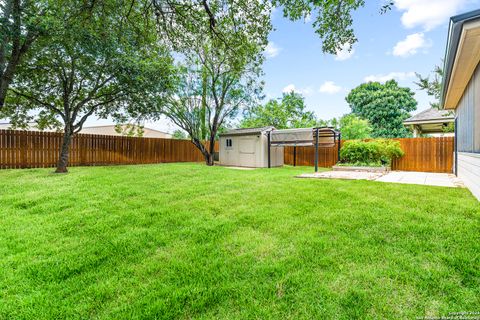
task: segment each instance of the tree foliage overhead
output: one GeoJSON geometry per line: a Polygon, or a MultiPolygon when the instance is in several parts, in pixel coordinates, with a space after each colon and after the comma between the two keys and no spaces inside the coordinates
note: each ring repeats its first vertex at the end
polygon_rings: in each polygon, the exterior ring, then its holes
{"type": "MultiPolygon", "coordinates": [[[[331,0],[327,1],[305,0],[203,0],[195,1],[173,0],[152,0],[160,32],[167,37],[175,49],[187,48],[199,38],[209,35],[224,43],[234,53],[238,45],[255,39],[259,40],[258,44],[263,47],[268,42],[265,36],[271,29],[270,11],[277,6],[282,9],[284,16],[294,21],[314,16],[313,28],[322,41],[322,50],[326,53],[335,54],[346,47],[350,49],[357,40],[352,26],[353,22],[352,13],[365,6],[365,0],[331,0]],[[236,34],[231,34],[228,25],[225,29],[221,20],[227,16],[236,21],[236,29],[245,29],[245,37],[240,37],[236,34]]],[[[393,7],[393,1],[387,1],[378,9],[382,15],[393,7]]]]}
{"type": "Polygon", "coordinates": [[[373,128],[372,137],[406,137],[410,135],[409,131],[403,126],[403,121],[409,117],[411,112],[416,110],[417,102],[414,98],[414,94],[410,88],[400,87],[395,80],[391,80],[383,84],[376,82],[371,82],[362,84],[352,90],[345,99],[349,104],[353,114],[368,120],[373,128]]]}
{"type": "Polygon", "coordinates": [[[224,57],[228,57],[229,63],[232,67],[235,63],[240,66],[248,62],[246,58],[250,59],[254,56],[245,53],[250,52],[260,53],[268,42],[267,37],[272,28],[270,18],[271,5],[268,1],[258,0],[204,0],[196,1],[174,0],[152,0],[157,23],[157,29],[161,37],[177,52],[186,53],[195,51],[199,48],[213,47],[217,50],[221,50],[224,57]]]}
{"type": "MultiPolygon", "coordinates": [[[[357,40],[352,26],[353,22],[352,13],[360,8],[365,6],[365,0],[331,0],[327,1],[307,0],[272,0],[273,5],[282,7],[284,16],[292,20],[304,19],[312,15],[315,16],[313,24],[315,31],[319,36],[322,41],[322,50],[326,53],[335,54],[346,46],[347,48],[351,49],[351,47],[357,40]]],[[[393,5],[393,1],[389,1],[380,7],[379,11],[382,14],[390,10],[393,5]]]]}
{"type": "Polygon", "coordinates": [[[350,48],[357,40],[352,25],[353,23],[352,12],[365,5],[365,0],[343,0],[325,1],[303,0],[272,0],[273,4],[277,6],[283,6],[283,10],[284,16],[294,20],[305,18],[315,13],[316,17],[313,23],[313,27],[322,40],[322,48],[325,53],[336,54],[346,44],[350,48]]]}
{"type": "Polygon", "coordinates": [[[0,111],[3,106],[6,96],[8,88],[15,75],[17,68],[32,45],[39,37],[47,33],[51,15],[49,8],[49,1],[43,0],[34,1],[28,0],[5,0],[0,2],[0,102],[0,111]]]}
{"type": "Polygon", "coordinates": [[[251,127],[273,126],[278,129],[313,127],[316,123],[316,119],[314,113],[306,110],[303,96],[293,91],[289,93],[284,93],[282,99],[271,99],[264,105],[259,105],[249,108],[244,111],[244,117],[240,123],[240,126],[244,128],[251,127]]]}

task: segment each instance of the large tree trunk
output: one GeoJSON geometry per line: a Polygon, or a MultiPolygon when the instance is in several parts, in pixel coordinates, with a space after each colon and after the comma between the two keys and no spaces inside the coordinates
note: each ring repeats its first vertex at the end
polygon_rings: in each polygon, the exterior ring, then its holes
{"type": "Polygon", "coordinates": [[[62,145],[60,150],[58,164],[57,162],[57,167],[55,173],[66,173],[68,172],[67,167],[69,155],[69,149],[71,142],[73,134],[72,134],[70,129],[65,128],[62,145]]]}
{"type": "Polygon", "coordinates": [[[198,148],[204,157],[205,158],[205,162],[207,166],[212,166],[214,165],[214,161],[213,152],[210,152],[201,141],[195,138],[192,138],[191,142],[198,148]]]}
{"type": "Polygon", "coordinates": [[[213,166],[214,164],[214,157],[212,153],[207,152],[204,156],[205,156],[205,161],[207,166],[213,166]]]}
{"type": "Polygon", "coordinates": [[[214,161],[215,143],[215,138],[216,132],[214,133],[212,133],[210,137],[209,143],[208,158],[206,158],[207,165],[209,166],[213,166],[214,165],[214,161]]]}

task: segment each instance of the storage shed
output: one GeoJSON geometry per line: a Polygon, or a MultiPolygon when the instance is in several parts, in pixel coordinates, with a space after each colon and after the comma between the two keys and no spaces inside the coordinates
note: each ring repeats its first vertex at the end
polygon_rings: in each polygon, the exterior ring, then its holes
{"type": "Polygon", "coordinates": [[[337,146],[340,151],[340,133],[329,127],[317,128],[301,128],[277,130],[271,126],[268,127],[239,129],[231,130],[220,135],[219,160],[219,165],[232,166],[249,167],[266,168],[282,166],[284,162],[284,146],[294,146],[294,163],[295,165],[296,147],[311,146],[315,147],[315,171],[318,171],[318,148],[337,146]]]}
{"type": "MultiPolygon", "coordinates": [[[[275,129],[272,125],[267,127],[255,128],[236,129],[228,131],[220,135],[219,144],[219,165],[244,167],[263,168],[268,167],[268,133],[275,129]]],[[[277,147],[271,147],[270,152],[270,159],[272,167],[282,166],[284,162],[284,149],[281,145],[277,147]]]]}

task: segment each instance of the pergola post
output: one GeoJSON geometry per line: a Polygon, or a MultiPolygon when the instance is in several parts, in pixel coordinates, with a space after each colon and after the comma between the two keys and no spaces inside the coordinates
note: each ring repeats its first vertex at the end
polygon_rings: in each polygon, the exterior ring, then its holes
{"type": "Polygon", "coordinates": [[[318,150],[319,134],[319,130],[320,129],[316,128],[315,133],[315,163],[314,161],[315,168],[315,172],[318,172],[318,150]]]}
{"type": "Polygon", "coordinates": [[[340,156],[341,144],[341,134],[339,131],[338,135],[338,139],[337,154],[337,162],[341,161],[340,160],[340,156]]]}
{"type": "Polygon", "coordinates": [[[268,131],[267,139],[267,143],[268,151],[267,149],[268,159],[268,168],[271,168],[271,131],[268,131]]]}
{"type": "Polygon", "coordinates": [[[454,172],[455,176],[458,176],[458,146],[457,127],[457,117],[455,117],[454,124],[454,172]]]}
{"type": "Polygon", "coordinates": [[[293,160],[293,164],[295,168],[296,166],[296,155],[297,147],[296,145],[292,148],[294,148],[293,151],[293,158],[294,158],[293,160]]]}

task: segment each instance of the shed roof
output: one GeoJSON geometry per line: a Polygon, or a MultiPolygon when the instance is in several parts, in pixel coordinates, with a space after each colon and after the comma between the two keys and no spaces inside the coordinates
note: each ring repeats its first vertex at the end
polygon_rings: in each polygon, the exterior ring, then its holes
{"type": "Polygon", "coordinates": [[[452,112],[448,110],[441,110],[434,108],[430,108],[423,111],[405,120],[403,124],[410,124],[433,123],[439,123],[454,122],[454,116],[452,112]]]}
{"type": "Polygon", "coordinates": [[[245,128],[233,129],[219,135],[222,136],[245,135],[252,135],[259,134],[270,131],[276,129],[272,126],[264,126],[266,127],[249,128],[245,128]]]}

